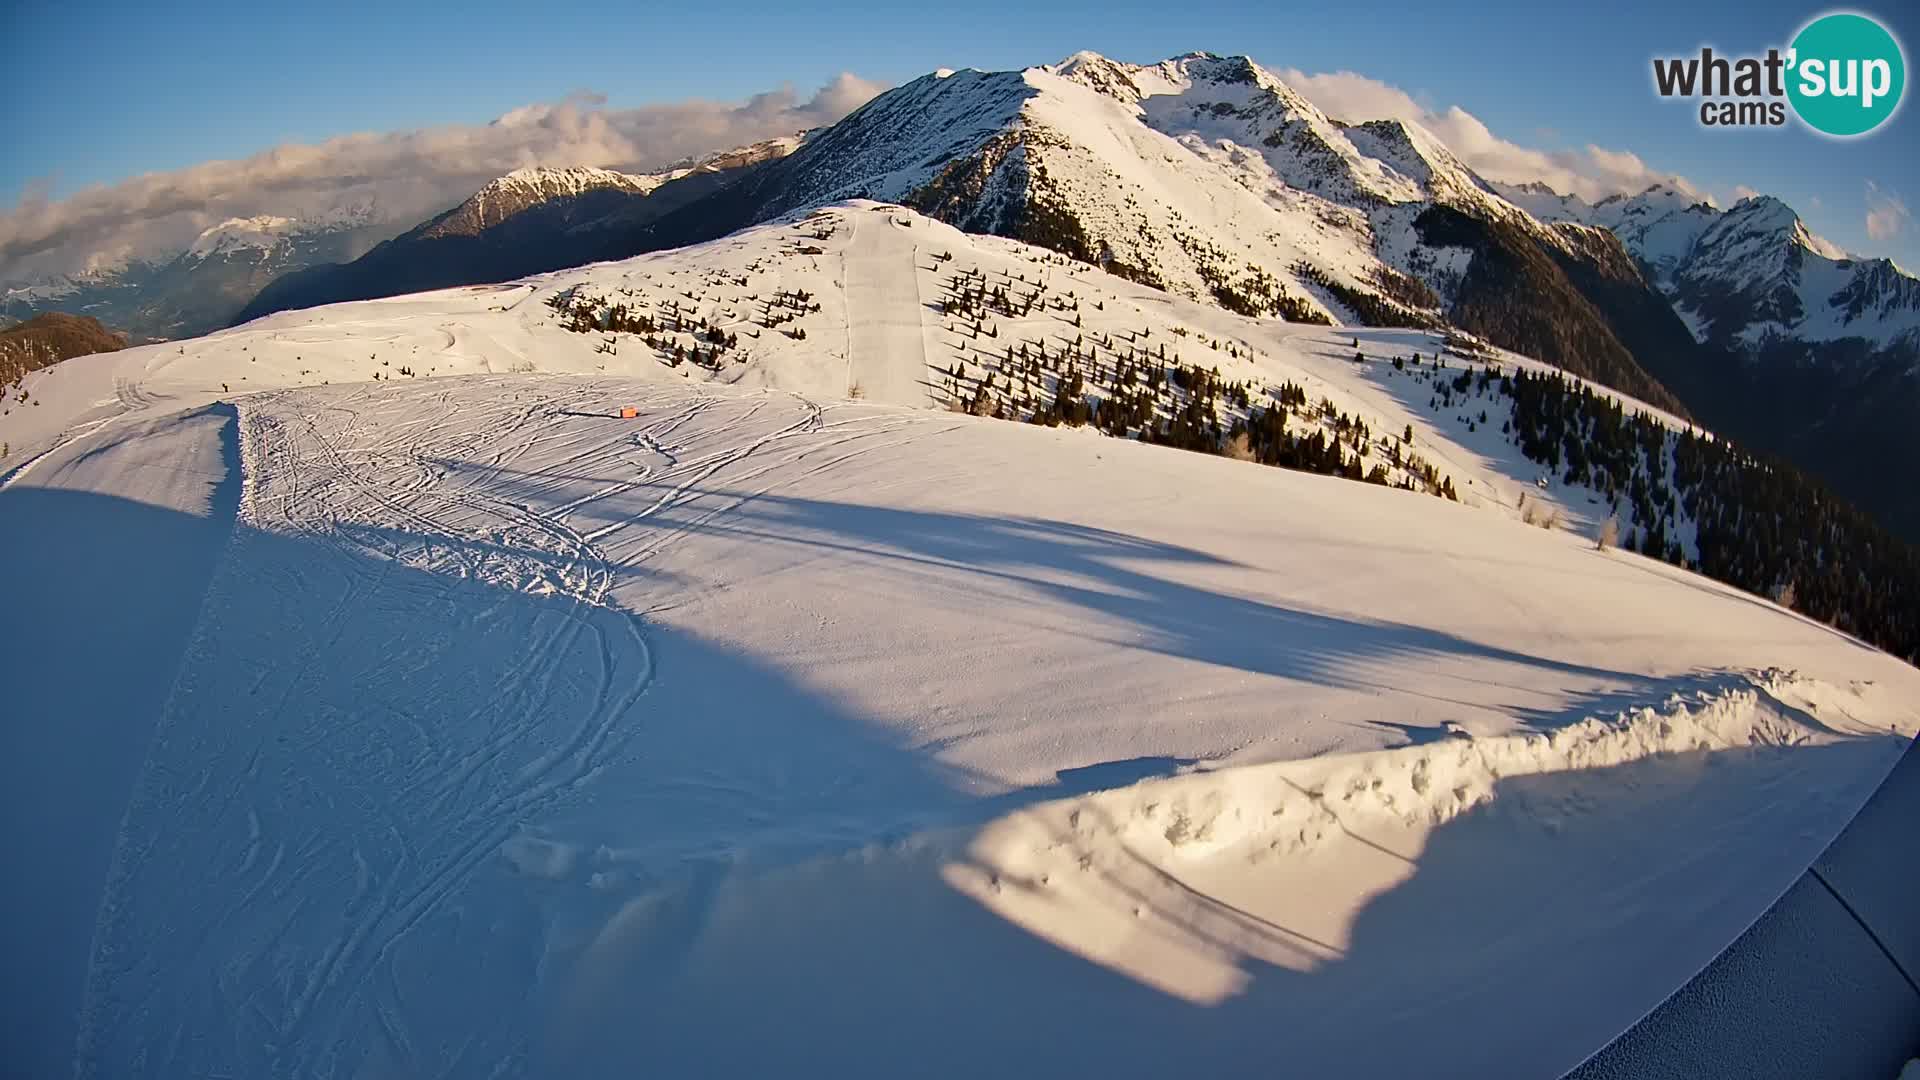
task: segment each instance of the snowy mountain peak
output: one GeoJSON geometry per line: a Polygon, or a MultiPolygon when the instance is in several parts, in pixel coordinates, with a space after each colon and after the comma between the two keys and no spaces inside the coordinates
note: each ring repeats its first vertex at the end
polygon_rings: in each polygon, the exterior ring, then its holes
{"type": "Polygon", "coordinates": [[[533,194],[546,198],[574,195],[598,188],[614,187],[647,193],[671,178],[669,174],[630,174],[603,168],[584,166],[565,167],[531,166],[517,169],[489,183],[474,198],[504,198],[533,194]]]}
{"type": "Polygon", "coordinates": [[[1653,266],[1680,311],[1701,339],[1754,350],[1787,338],[1810,344],[1860,338],[1877,348],[1920,341],[1920,283],[1884,259],[1857,259],[1813,232],[1788,204],[1770,195],[1745,198],[1722,213],[1703,203],[1657,217],[1649,207],[1647,225],[1628,218],[1609,223],[1643,262],[1653,266]]]}
{"type": "Polygon", "coordinates": [[[1809,252],[1828,260],[1842,261],[1848,258],[1843,250],[1811,232],[1796,212],[1784,202],[1773,196],[1761,195],[1744,199],[1718,217],[1704,239],[1719,244],[1736,246],[1739,265],[1734,265],[1734,256],[1722,254],[1728,271],[1750,279],[1761,273],[1777,273],[1784,269],[1797,268],[1800,251],[1809,252]]]}
{"type": "Polygon", "coordinates": [[[1127,103],[1136,102],[1141,95],[1141,89],[1134,81],[1132,73],[1139,70],[1136,66],[1119,63],[1092,51],[1081,51],[1056,64],[1044,66],[1038,70],[1061,77],[1127,103]]]}
{"type": "Polygon", "coordinates": [[[1798,214],[1784,202],[1774,196],[1760,195],[1746,198],[1726,212],[1725,220],[1738,222],[1740,228],[1752,231],[1767,231],[1783,234],[1791,244],[1832,260],[1844,260],[1849,257],[1844,250],[1812,232],[1798,214]]]}
{"type": "Polygon", "coordinates": [[[566,167],[531,166],[517,169],[488,183],[462,204],[428,226],[422,234],[427,238],[478,234],[531,207],[554,200],[575,198],[597,191],[618,191],[643,197],[670,180],[686,174],[686,167],[653,174],[631,174],[603,168],[582,166],[566,167]]]}
{"type": "Polygon", "coordinates": [[[1778,198],[1766,194],[1744,198],[1725,213],[1723,220],[1733,227],[1754,231],[1776,232],[1795,235],[1804,228],[1798,215],[1792,208],[1778,198]]]}
{"type": "Polygon", "coordinates": [[[276,245],[291,231],[297,227],[297,223],[291,218],[263,214],[245,218],[231,218],[202,232],[188,249],[189,255],[203,258],[244,249],[268,250],[276,245]]]}
{"type": "Polygon", "coordinates": [[[1118,63],[1097,52],[1090,50],[1080,50],[1059,62],[1051,65],[1044,65],[1044,69],[1065,76],[1071,76],[1083,70],[1104,67],[1119,67],[1118,63]]]}
{"type": "Polygon", "coordinates": [[[1145,97],[1192,95],[1199,87],[1252,86],[1281,98],[1287,108],[1320,115],[1318,109],[1245,56],[1222,57],[1206,52],[1186,53],[1148,66],[1118,62],[1094,52],[1082,51],[1057,64],[1035,69],[1094,89],[1131,104],[1145,97]]]}
{"type": "Polygon", "coordinates": [[[1472,206],[1502,218],[1519,217],[1515,207],[1501,199],[1435,136],[1422,127],[1400,119],[1369,120],[1346,131],[1347,139],[1357,148],[1385,164],[1414,184],[1430,199],[1456,206],[1472,206]]]}
{"type": "Polygon", "coordinates": [[[1893,267],[1880,274],[1810,230],[1788,203],[1769,195],[1751,196],[1722,211],[1707,196],[1672,182],[1661,182],[1632,195],[1614,195],[1589,204],[1575,196],[1560,195],[1541,184],[1495,185],[1502,194],[1543,220],[1600,226],[1612,230],[1667,295],[1699,339],[1749,346],[1788,336],[1816,342],[1857,336],[1882,345],[1911,334],[1915,326],[1915,284],[1893,267]]]}
{"type": "Polygon", "coordinates": [[[1339,125],[1307,99],[1247,57],[1194,52],[1149,65],[1123,65],[1094,54],[1080,54],[1048,71],[1103,93],[1134,109],[1146,125],[1191,145],[1194,139],[1217,147],[1227,142],[1263,157],[1274,177],[1289,187],[1346,202],[1385,203],[1408,202],[1422,197],[1418,186],[1371,159],[1353,145],[1339,125]]]}
{"type": "Polygon", "coordinates": [[[204,259],[217,256],[231,256],[249,253],[273,253],[301,237],[364,227],[373,223],[377,215],[371,203],[331,207],[321,212],[296,216],[286,216],[267,213],[243,217],[232,217],[202,231],[183,255],[189,259],[204,259]]]}
{"type": "Polygon", "coordinates": [[[1182,69],[1193,79],[1223,84],[1248,84],[1270,89],[1286,89],[1289,94],[1294,93],[1277,78],[1244,55],[1220,56],[1205,52],[1195,52],[1171,59],[1168,63],[1182,69]]]}
{"type": "Polygon", "coordinates": [[[805,131],[776,137],[751,144],[702,156],[683,159],[662,172],[642,179],[662,178],[662,182],[696,172],[717,172],[787,156],[800,147],[810,133],[805,131]]]}
{"type": "Polygon", "coordinates": [[[1711,206],[1716,206],[1711,196],[1670,181],[1657,181],[1632,198],[1645,202],[1659,202],[1671,205],[1692,205],[1702,203],[1711,206]]]}
{"type": "Polygon", "coordinates": [[[1220,56],[1203,51],[1178,56],[1138,70],[1163,84],[1158,93],[1191,93],[1202,87],[1212,88],[1212,100],[1231,100],[1236,93],[1251,102],[1267,102],[1306,117],[1332,122],[1319,108],[1245,55],[1220,56]]]}

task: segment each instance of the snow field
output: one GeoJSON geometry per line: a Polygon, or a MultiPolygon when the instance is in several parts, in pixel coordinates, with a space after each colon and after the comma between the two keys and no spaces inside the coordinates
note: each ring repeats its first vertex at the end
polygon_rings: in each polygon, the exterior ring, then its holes
{"type": "MultiPolygon", "coordinates": [[[[166,687],[131,705],[160,713],[149,751],[127,776],[71,774],[111,814],[73,823],[73,839],[115,852],[103,889],[67,880],[64,907],[97,911],[77,1062],[82,1075],[631,1075],[634,1071],[978,1074],[985,1069],[1331,1073],[1555,1071],[1614,1035],[1742,930],[1842,826],[1920,724],[1920,673],[1794,613],[1666,565],[1519,522],[1519,493],[1592,516],[1582,490],[1548,484],[1491,433],[1425,409],[1430,386],[1387,360],[1441,345],[1424,333],[1293,327],[1245,320],[865,202],[684,250],[530,280],[279,316],[197,341],[84,358],[35,375],[0,427],[21,451],[0,491],[0,528],[28,497],[92,506],[134,490],[156,520],[232,518],[166,687]],[[1403,429],[1459,486],[1462,503],[1097,436],[950,414],[927,377],[973,348],[930,304],[954,267],[1076,294],[1087,335],[1144,332],[1234,379],[1298,383],[1389,434],[1403,429]],[[633,334],[569,333],[546,301],[571,290],[693,315],[741,337],[716,368],[670,364],[633,334]],[[757,323],[758,299],[806,291],[799,337],[757,323]],[[223,502],[201,458],[224,437],[237,446],[241,490],[223,502]],[[165,418],[216,398],[233,408],[165,418]]],[[[127,547],[62,572],[132,582],[165,554],[140,548],[153,525],[118,531],[127,547]]],[[[1001,335],[1067,333],[1058,310],[999,321],[1001,335]]],[[[47,693],[102,676],[58,668],[47,693]]]]}

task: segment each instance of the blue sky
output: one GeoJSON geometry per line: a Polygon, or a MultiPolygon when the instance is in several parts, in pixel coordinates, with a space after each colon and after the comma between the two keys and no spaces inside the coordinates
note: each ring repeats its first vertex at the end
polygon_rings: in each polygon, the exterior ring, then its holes
{"type": "MultiPolygon", "coordinates": [[[[0,38],[16,43],[0,78],[9,153],[0,159],[0,214],[31,190],[61,197],[87,185],[349,133],[487,121],[516,107],[590,89],[618,108],[690,98],[739,99],[785,83],[805,96],[843,71],[894,84],[941,66],[1003,68],[1053,61],[1081,48],[1140,62],[1198,49],[1251,55],[1268,68],[1355,72],[1403,88],[1426,106],[1465,108],[1507,141],[1548,150],[1597,146],[1634,152],[1657,170],[1679,173],[1721,196],[1741,185],[1784,197],[1821,233],[1852,251],[1889,255],[1920,269],[1920,235],[1883,200],[1920,200],[1915,108],[1866,139],[1838,143],[1799,130],[1704,131],[1688,104],[1655,99],[1647,72],[1652,55],[1683,55],[1705,44],[1740,54],[1782,43],[1820,8],[1790,4],[1482,4],[1471,16],[1431,4],[1221,5],[1174,0],[1082,7],[983,0],[937,5],[680,3],[675,5],[476,3],[438,9],[408,4],[98,4],[11,0],[0,9],[0,38]],[[1879,192],[1880,236],[1868,235],[1869,181],[1879,192]]],[[[1920,23],[1912,9],[1866,7],[1913,49],[1920,23]]]]}

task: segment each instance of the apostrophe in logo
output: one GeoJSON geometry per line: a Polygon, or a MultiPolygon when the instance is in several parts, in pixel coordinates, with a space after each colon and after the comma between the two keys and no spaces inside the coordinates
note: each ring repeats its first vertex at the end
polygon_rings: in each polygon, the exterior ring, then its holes
{"type": "Polygon", "coordinates": [[[1898,41],[1878,22],[1864,15],[1835,12],[1813,20],[1795,36],[1787,57],[1792,73],[1786,90],[1795,112],[1812,128],[1829,135],[1847,137],[1869,133],[1894,115],[1904,91],[1904,57],[1898,41]]]}
{"type": "Polygon", "coordinates": [[[1863,135],[1880,127],[1897,111],[1904,93],[1905,63],[1899,41],[1875,18],[1852,12],[1833,12],[1807,22],[1786,49],[1769,48],[1763,56],[1727,57],[1703,46],[1698,56],[1653,59],[1655,91],[1662,97],[1699,98],[1699,123],[1708,127],[1780,127],[1787,122],[1788,106],[1807,126],[1820,133],[1841,138],[1863,135]]]}

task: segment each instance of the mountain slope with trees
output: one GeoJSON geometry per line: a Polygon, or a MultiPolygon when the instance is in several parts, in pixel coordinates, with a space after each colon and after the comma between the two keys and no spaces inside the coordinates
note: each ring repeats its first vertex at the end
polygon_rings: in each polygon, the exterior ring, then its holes
{"type": "MultiPolygon", "coordinates": [[[[1649,369],[1713,428],[1751,445],[1799,463],[1909,539],[1920,539],[1920,499],[1914,485],[1886,482],[1890,463],[1919,460],[1920,456],[1920,281],[1887,259],[1855,258],[1812,233],[1792,209],[1773,197],[1749,197],[1726,211],[1667,184],[1593,204],[1534,185],[1502,191],[1547,220],[1602,226],[1616,234],[1689,329],[1690,344],[1676,341],[1646,351],[1649,369]]],[[[1627,324],[1654,326],[1652,317],[1627,324]]]]}
{"type": "MultiPolygon", "coordinates": [[[[854,203],[748,228],[730,239],[482,290],[465,290],[415,304],[358,307],[263,320],[182,348],[164,364],[164,380],[213,395],[308,381],[395,380],[508,369],[605,373],[762,386],[817,397],[854,396],[1045,427],[1082,428],[1128,442],[1162,445],[1397,489],[1620,545],[1791,605],[1905,658],[1915,656],[1920,581],[1913,549],[1781,460],[1703,433],[1683,417],[1459,331],[1343,329],[1242,314],[1130,280],[1047,248],[958,230],[897,205],[854,203]],[[374,345],[341,357],[308,342],[316,327],[337,321],[374,345]]],[[[64,365],[29,387],[88,409],[116,396],[118,384],[65,386],[64,365]]],[[[42,409],[0,418],[0,435],[32,450],[42,409]]]]}
{"type": "Polygon", "coordinates": [[[957,226],[1039,244],[1124,277],[1247,314],[1299,321],[1391,326],[1463,326],[1680,413],[1686,409],[1647,372],[1640,332],[1623,313],[1657,310],[1673,335],[1685,332],[1609,233],[1551,227],[1501,197],[1427,133],[1397,121],[1351,126],[1335,121],[1248,58],[1193,54],[1154,65],[1123,65],[1089,53],[1059,64],[1017,72],[954,72],[926,76],[875,99],[771,168],[655,222],[635,246],[642,249],[694,243],[838,197],[893,199],[957,226]]]}
{"type": "Polygon", "coordinates": [[[59,312],[45,312],[0,330],[0,389],[15,387],[28,373],[74,357],[122,349],[128,346],[128,336],[108,329],[96,318],[59,312]]]}

